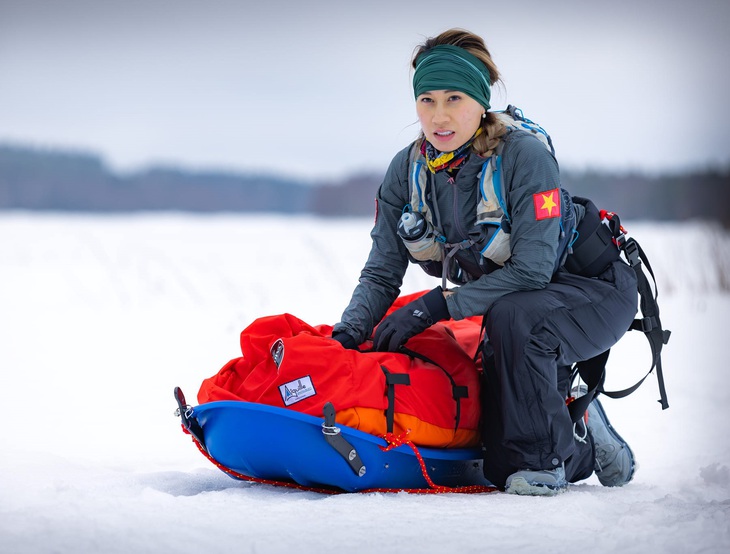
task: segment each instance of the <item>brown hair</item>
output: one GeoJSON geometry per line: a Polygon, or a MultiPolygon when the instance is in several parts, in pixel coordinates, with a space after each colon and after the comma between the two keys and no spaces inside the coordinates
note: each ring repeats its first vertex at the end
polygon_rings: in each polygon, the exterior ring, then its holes
{"type": "MultiPolygon", "coordinates": [[[[492,86],[500,82],[500,74],[482,38],[464,29],[454,28],[446,31],[435,37],[428,38],[413,51],[412,66],[415,70],[417,57],[438,45],[450,45],[459,47],[464,49],[482,61],[488,70],[492,86]]],[[[488,111],[481,124],[483,131],[481,135],[476,138],[472,146],[474,150],[481,155],[490,156],[498,144],[500,137],[506,132],[506,128],[493,112],[488,111]]]]}

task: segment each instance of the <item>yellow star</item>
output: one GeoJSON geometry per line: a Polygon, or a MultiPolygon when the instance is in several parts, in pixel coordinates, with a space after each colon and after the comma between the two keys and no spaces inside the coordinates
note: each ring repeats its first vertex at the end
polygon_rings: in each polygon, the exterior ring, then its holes
{"type": "Polygon", "coordinates": [[[553,198],[553,192],[550,192],[550,194],[542,194],[543,201],[543,205],[541,207],[542,210],[546,210],[549,216],[552,216],[552,211],[557,205],[553,198]]]}

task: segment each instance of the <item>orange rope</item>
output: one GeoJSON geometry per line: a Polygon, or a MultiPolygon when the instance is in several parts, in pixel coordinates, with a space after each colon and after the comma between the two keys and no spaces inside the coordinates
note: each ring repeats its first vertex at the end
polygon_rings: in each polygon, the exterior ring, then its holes
{"type": "MultiPolygon", "coordinates": [[[[428,475],[425,463],[415,444],[408,440],[404,440],[407,432],[400,436],[396,436],[392,433],[388,433],[382,437],[389,444],[384,447],[380,447],[384,452],[405,444],[409,445],[416,455],[424,477],[430,488],[376,488],[366,489],[356,492],[363,493],[370,493],[374,492],[389,493],[403,492],[417,494],[463,493],[468,494],[494,492],[499,490],[495,487],[476,485],[472,485],[460,487],[448,487],[435,484],[428,475]]],[[[191,439],[201,453],[220,470],[237,479],[249,482],[278,486],[325,494],[341,494],[347,491],[325,488],[309,487],[286,481],[281,481],[257,478],[243,474],[225,466],[213,458],[192,434],[191,439]]],[[[191,434],[182,424],[183,433],[191,434]]]]}

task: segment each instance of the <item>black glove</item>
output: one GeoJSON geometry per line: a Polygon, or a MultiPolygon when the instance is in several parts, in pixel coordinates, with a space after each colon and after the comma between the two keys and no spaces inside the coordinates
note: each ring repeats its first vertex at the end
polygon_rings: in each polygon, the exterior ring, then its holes
{"type": "Polygon", "coordinates": [[[332,334],[332,338],[340,343],[344,348],[349,349],[358,350],[358,345],[356,341],[352,336],[345,332],[341,331],[332,334]]]}
{"type": "Polygon", "coordinates": [[[412,337],[420,333],[435,323],[450,317],[446,301],[440,286],[397,310],[383,320],[378,326],[374,337],[373,350],[395,352],[412,337]]]}

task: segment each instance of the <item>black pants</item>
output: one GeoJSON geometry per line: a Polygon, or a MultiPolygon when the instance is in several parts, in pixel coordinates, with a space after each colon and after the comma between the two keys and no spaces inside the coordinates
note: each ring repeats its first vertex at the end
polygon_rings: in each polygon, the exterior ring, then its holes
{"type": "Polygon", "coordinates": [[[485,449],[484,474],[495,486],[503,487],[509,475],[521,469],[552,469],[564,463],[568,480],[572,482],[587,478],[593,472],[594,456],[592,441],[579,442],[574,438],[573,427],[565,401],[568,392],[570,365],[593,357],[612,347],[628,329],[637,311],[638,299],[635,273],[629,266],[619,259],[597,278],[582,277],[560,270],[545,289],[511,293],[497,300],[486,313],[486,336],[483,345],[482,429],[485,449]]]}

